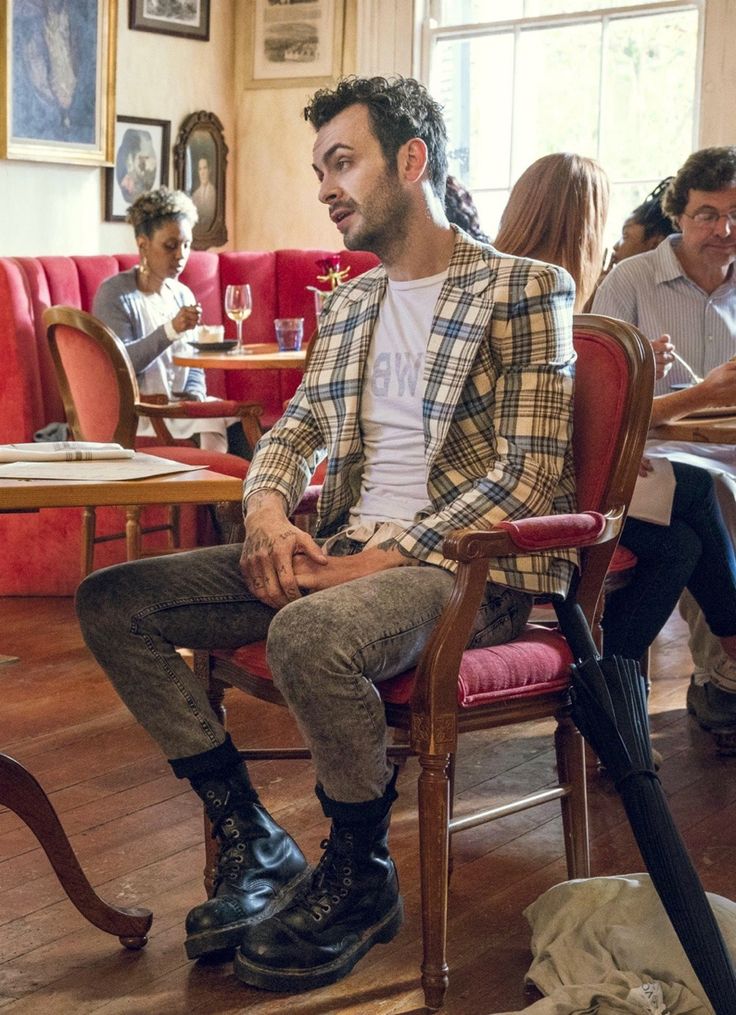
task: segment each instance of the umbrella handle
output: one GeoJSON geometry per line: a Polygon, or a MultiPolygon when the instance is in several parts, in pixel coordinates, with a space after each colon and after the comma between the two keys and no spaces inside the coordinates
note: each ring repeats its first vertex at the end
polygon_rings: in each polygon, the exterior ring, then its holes
{"type": "Polygon", "coordinates": [[[553,604],[561,630],[576,660],[582,662],[588,659],[599,659],[600,657],[587,620],[579,603],[573,597],[563,600],[555,600],[553,604]]]}

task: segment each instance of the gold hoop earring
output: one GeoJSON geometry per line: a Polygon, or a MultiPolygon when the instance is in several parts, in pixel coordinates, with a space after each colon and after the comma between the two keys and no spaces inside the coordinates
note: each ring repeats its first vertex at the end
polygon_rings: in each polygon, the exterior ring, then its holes
{"type": "Polygon", "coordinates": [[[146,275],[148,273],[149,269],[146,255],[142,253],[140,260],[139,267],[139,271],[142,275],[146,275]]]}

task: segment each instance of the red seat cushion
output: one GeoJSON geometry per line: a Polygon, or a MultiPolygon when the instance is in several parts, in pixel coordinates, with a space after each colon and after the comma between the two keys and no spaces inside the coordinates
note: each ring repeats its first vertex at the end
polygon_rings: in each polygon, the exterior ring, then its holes
{"type": "MultiPolygon", "coordinates": [[[[528,625],[520,637],[514,641],[500,646],[466,650],[462,657],[458,685],[458,704],[460,708],[471,708],[498,700],[524,697],[563,689],[568,684],[572,655],[565,640],[559,632],[547,628],[528,625]]],[[[240,666],[254,676],[271,681],[272,677],[266,661],[265,641],[259,641],[235,650],[215,650],[213,655],[240,666]]],[[[393,704],[407,704],[411,696],[415,673],[414,668],[378,684],[382,699],[393,704]]]]}
{"type": "Polygon", "coordinates": [[[615,550],[608,569],[608,573],[618,573],[635,568],[637,563],[637,557],[635,553],[626,547],[619,543],[615,550]]]}
{"type": "Polygon", "coordinates": [[[178,446],[169,447],[161,446],[148,446],[143,449],[146,453],[184,464],[198,466],[209,469],[220,474],[244,479],[249,466],[249,462],[238,456],[227,453],[208,451],[196,447],[178,446]]]}

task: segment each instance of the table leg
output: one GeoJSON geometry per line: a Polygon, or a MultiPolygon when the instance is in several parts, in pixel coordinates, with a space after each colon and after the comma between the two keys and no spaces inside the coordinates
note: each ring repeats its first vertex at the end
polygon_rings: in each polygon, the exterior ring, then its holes
{"type": "Polygon", "coordinates": [[[26,769],[11,757],[0,753],[0,805],[6,806],[25,822],[39,841],[70,900],[88,921],[105,932],[118,936],[125,948],[136,950],[147,944],[147,934],[152,922],[152,912],[141,908],[118,908],[107,903],[97,895],[84,874],[55,811],[42,787],[26,769]]]}

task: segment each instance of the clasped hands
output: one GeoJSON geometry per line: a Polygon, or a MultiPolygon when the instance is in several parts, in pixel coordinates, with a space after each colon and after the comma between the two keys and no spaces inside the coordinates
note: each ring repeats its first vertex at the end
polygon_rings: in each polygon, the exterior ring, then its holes
{"type": "Polygon", "coordinates": [[[279,493],[259,492],[249,498],[246,517],[246,534],[240,561],[241,571],[249,591],[264,604],[278,609],[308,593],[332,587],[381,570],[407,563],[397,549],[371,548],[349,556],[327,556],[310,535],[292,524],[286,516],[284,500],[279,493]]]}

